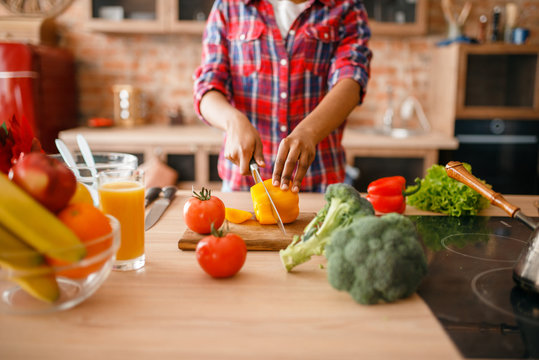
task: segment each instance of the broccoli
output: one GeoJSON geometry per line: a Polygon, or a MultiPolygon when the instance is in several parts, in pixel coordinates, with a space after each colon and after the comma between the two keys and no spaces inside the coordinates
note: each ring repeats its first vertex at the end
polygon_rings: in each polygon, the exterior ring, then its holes
{"type": "Polygon", "coordinates": [[[369,201],[361,197],[360,193],[352,186],[344,183],[338,183],[329,185],[324,196],[326,201],[325,205],[305,228],[301,236],[296,235],[286,249],[280,251],[280,258],[287,271],[291,271],[294,267],[307,261],[314,255],[322,255],[332,233],[338,228],[344,227],[352,223],[355,218],[374,214],[374,210],[369,201]]]}
{"type": "Polygon", "coordinates": [[[327,271],[329,282],[335,289],[348,292],[356,302],[363,304],[373,304],[381,302],[390,302],[407,297],[414,293],[427,271],[426,257],[420,244],[415,227],[411,220],[402,215],[395,213],[390,213],[380,217],[370,216],[357,219],[348,227],[334,232],[324,254],[328,260],[327,271]]]}

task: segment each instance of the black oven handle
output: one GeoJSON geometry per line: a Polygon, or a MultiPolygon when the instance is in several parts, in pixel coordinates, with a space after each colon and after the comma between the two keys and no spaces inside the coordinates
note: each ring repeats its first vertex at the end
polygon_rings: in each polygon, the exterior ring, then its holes
{"type": "Polygon", "coordinates": [[[459,143],[464,144],[538,144],[538,137],[534,135],[479,135],[463,134],[456,136],[459,143]]]}

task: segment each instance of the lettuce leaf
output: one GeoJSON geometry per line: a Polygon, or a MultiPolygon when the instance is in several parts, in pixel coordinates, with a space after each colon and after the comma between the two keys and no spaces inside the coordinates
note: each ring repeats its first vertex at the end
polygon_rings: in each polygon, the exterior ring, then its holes
{"type": "MultiPolygon", "coordinates": [[[[433,165],[427,171],[425,178],[421,180],[421,185],[419,191],[407,197],[407,204],[422,210],[446,214],[452,216],[461,216],[476,215],[482,210],[489,206],[489,202],[477,192],[466,185],[448,176],[443,165],[433,165]]],[[[468,163],[463,163],[464,167],[471,173],[471,167],[468,163]]],[[[418,185],[411,185],[405,191],[414,190],[418,185]]],[[[484,180],[479,180],[486,184],[484,180]]]]}

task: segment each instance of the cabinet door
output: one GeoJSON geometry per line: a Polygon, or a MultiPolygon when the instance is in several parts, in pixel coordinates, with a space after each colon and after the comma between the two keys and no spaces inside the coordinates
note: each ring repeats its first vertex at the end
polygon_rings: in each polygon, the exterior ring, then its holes
{"type": "Polygon", "coordinates": [[[427,30],[427,0],[363,0],[369,16],[369,21],[373,36],[380,35],[401,35],[399,36],[426,34],[427,30]]]}
{"type": "Polygon", "coordinates": [[[186,33],[202,34],[209,14],[211,10],[214,0],[199,0],[195,1],[187,0],[173,0],[171,3],[171,10],[170,8],[171,15],[168,17],[170,21],[169,27],[172,31],[186,33]]]}
{"type": "Polygon", "coordinates": [[[91,30],[108,32],[137,33],[161,33],[165,31],[166,23],[166,4],[171,0],[85,0],[87,4],[88,21],[86,27],[91,30]]]}

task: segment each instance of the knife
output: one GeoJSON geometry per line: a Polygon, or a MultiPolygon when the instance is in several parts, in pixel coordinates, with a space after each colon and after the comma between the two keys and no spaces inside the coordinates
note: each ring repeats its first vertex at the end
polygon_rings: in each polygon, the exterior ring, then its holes
{"type": "Polygon", "coordinates": [[[174,197],[177,190],[176,186],[168,186],[163,189],[163,197],[155,201],[149,212],[146,216],[145,221],[145,231],[149,230],[157,222],[168,207],[174,197]]]}
{"type": "Polygon", "coordinates": [[[145,208],[156,199],[158,198],[162,190],[162,188],[160,187],[152,187],[148,189],[145,196],[145,208]]]}
{"type": "Polygon", "coordinates": [[[288,235],[287,234],[280,216],[274,203],[262,179],[260,174],[258,165],[253,157],[250,162],[250,167],[251,173],[256,184],[261,182],[265,191],[270,203],[273,216],[284,235],[288,235]]]}

